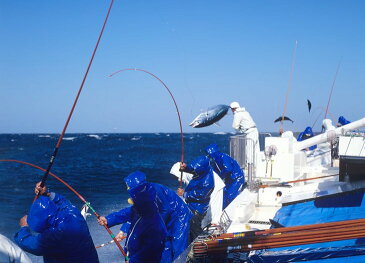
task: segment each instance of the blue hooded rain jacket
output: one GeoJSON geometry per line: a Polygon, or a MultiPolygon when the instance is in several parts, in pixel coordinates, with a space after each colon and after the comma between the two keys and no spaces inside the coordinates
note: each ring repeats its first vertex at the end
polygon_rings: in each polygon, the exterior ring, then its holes
{"type": "MultiPolygon", "coordinates": [[[[192,213],[188,207],[178,195],[168,188],[160,184],[152,183],[148,183],[153,187],[156,192],[156,201],[159,212],[164,221],[167,228],[168,236],[165,246],[162,262],[171,262],[185,250],[188,245],[189,229],[190,225],[189,222],[192,216],[192,213]]],[[[107,219],[108,225],[115,225],[128,222],[133,222],[136,216],[135,211],[132,206],[111,214],[106,217],[107,219]]],[[[145,175],[141,172],[137,171],[129,175],[124,179],[128,187],[132,188],[144,183],[147,183],[145,175]]],[[[130,229],[130,224],[123,224],[121,230],[126,233],[129,233],[130,229]]]]}
{"type": "Polygon", "coordinates": [[[99,262],[97,253],[86,223],[79,210],[61,195],[52,193],[50,197],[41,196],[32,204],[29,215],[27,219],[29,226],[22,227],[14,236],[15,242],[24,250],[35,255],[43,257],[45,263],[70,263],[81,262],[90,263],[99,262]],[[39,234],[32,234],[31,229],[39,234]]]}
{"type": "Polygon", "coordinates": [[[338,120],[338,122],[341,126],[346,125],[350,123],[351,123],[351,122],[347,120],[344,116],[340,116],[338,120]]]}
{"type": "Polygon", "coordinates": [[[129,257],[129,263],[143,263],[147,262],[154,263],[160,263],[164,249],[167,232],[165,225],[158,211],[157,205],[155,201],[156,199],[156,192],[149,183],[143,183],[133,188],[130,188],[128,191],[134,203],[133,209],[135,209],[134,218],[125,244],[128,257],[129,257]]]}
{"type": "MultiPolygon", "coordinates": [[[[311,127],[307,126],[305,130],[298,135],[297,141],[303,141],[314,136],[314,134],[311,127]]],[[[317,148],[317,145],[312,145],[314,146],[309,147],[309,150],[313,150],[317,148]]]]}
{"type": "Polygon", "coordinates": [[[193,212],[197,212],[202,215],[204,215],[208,209],[210,200],[210,196],[213,191],[214,187],[214,181],[213,172],[209,164],[209,159],[205,156],[201,156],[192,161],[187,167],[185,171],[195,174],[185,189],[184,194],[185,201],[193,212]]]}
{"type": "Polygon", "coordinates": [[[223,206],[224,210],[236,197],[243,189],[243,186],[245,182],[244,174],[239,165],[235,160],[228,155],[224,153],[220,152],[217,144],[211,144],[204,150],[213,161],[212,165],[215,172],[219,175],[226,185],[224,189],[223,206]]]}

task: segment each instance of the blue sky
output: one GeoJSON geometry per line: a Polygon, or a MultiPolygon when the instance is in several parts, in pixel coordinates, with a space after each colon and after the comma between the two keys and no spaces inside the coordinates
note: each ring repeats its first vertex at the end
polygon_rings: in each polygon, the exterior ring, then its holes
{"type": "MultiPolygon", "coordinates": [[[[153,0],[116,0],[112,12],[90,72],[67,132],[179,132],[177,115],[172,101],[165,89],[158,81],[141,72],[125,72],[110,78],[106,76],[120,69],[134,67],[148,70],[162,79],[172,91],[180,108],[184,132],[206,132],[231,131],[232,114],[224,117],[219,126],[197,129],[187,126],[202,110],[217,104],[227,104],[236,100],[251,113],[260,131],[277,131],[280,126],[272,121],[282,114],[287,91],[295,41],[298,41],[295,69],[286,113],[295,123],[285,123],[284,129],[298,131],[313,123],[326,106],[338,63],[342,60],[335,85],[329,110],[335,120],[342,114],[352,121],[364,117],[365,99],[365,1],[318,1],[272,1],[214,0],[210,1],[184,0],[153,0]],[[309,98],[312,103],[312,114],[308,114],[306,103],[309,98]]],[[[66,0],[62,1],[46,0],[1,0],[0,5],[0,88],[1,94],[0,113],[0,133],[58,133],[62,130],[95,44],[109,4],[107,0],[66,0]]],[[[315,129],[319,130],[319,120],[315,129]]]]}

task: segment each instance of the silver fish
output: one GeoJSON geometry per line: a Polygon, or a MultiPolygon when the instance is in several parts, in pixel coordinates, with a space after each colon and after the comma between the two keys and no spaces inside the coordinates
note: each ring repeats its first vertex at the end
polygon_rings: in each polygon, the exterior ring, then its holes
{"type": "Polygon", "coordinates": [[[207,111],[200,113],[189,125],[193,127],[194,128],[199,128],[208,126],[213,124],[217,122],[225,116],[230,108],[228,105],[224,105],[220,104],[207,109],[207,111]]]}

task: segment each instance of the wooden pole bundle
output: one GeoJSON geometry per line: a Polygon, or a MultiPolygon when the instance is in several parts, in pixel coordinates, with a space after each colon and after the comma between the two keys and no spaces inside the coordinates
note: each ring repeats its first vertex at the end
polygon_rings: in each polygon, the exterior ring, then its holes
{"type": "Polygon", "coordinates": [[[310,244],[335,241],[365,237],[365,219],[359,219],[355,220],[351,220],[334,222],[301,226],[279,228],[257,231],[252,231],[240,233],[229,233],[210,237],[210,239],[202,242],[196,242],[193,247],[194,255],[197,256],[202,256],[208,253],[226,253],[227,251],[236,252],[247,252],[253,250],[257,250],[310,244]]]}

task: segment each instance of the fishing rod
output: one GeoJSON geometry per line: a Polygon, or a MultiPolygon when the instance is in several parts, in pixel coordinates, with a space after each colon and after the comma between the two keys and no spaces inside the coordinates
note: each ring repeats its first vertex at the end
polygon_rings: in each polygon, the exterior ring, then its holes
{"type": "MultiPolygon", "coordinates": [[[[115,242],[116,241],[113,240],[109,241],[105,243],[100,244],[100,245],[95,246],[95,248],[101,248],[110,244],[115,243],[115,242]]],[[[123,236],[121,239],[121,242],[122,240],[127,238],[127,236],[123,236]]]]}
{"type": "Polygon", "coordinates": [[[336,233],[329,233],[323,234],[314,232],[310,234],[312,236],[307,236],[303,237],[299,235],[289,239],[286,235],[280,236],[276,238],[272,238],[264,240],[243,240],[243,242],[227,242],[228,244],[222,243],[218,245],[213,245],[209,242],[203,242],[194,247],[194,255],[200,256],[208,253],[227,253],[227,249],[230,252],[248,252],[253,250],[272,249],[272,248],[287,247],[312,244],[318,243],[331,242],[345,240],[362,238],[365,236],[365,232],[364,227],[360,229],[351,231],[343,231],[336,233]],[[284,240],[284,238],[288,238],[288,240],[284,240]]]}
{"type": "Polygon", "coordinates": [[[283,112],[279,131],[282,131],[283,123],[284,123],[284,119],[288,102],[288,97],[291,90],[292,82],[292,78],[295,66],[296,52],[298,43],[297,39],[295,42],[295,46],[293,55],[292,64],[289,81],[288,84],[288,89],[286,94],[285,105],[284,103],[284,108],[283,112]]]}
{"type": "MultiPolygon", "coordinates": [[[[49,171],[49,174],[63,184],[69,189],[87,206],[94,214],[99,220],[100,216],[96,211],[91,205],[90,202],[86,201],[84,197],[80,194],[72,187],[62,179],[53,173],[49,171]]],[[[0,162],[13,162],[22,164],[27,165],[42,171],[46,171],[47,170],[36,165],[31,163],[18,160],[11,159],[7,159],[5,160],[0,160],[0,162]]],[[[115,236],[111,231],[105,224],[104,226],[105,228],[125,258],[126,262],[128,259],[128,257],[118,241],[116,240],[115,236]]]]}
{"type": "MultiPolygon", "coordinates": [[[[249,244],[254,245],[266,244],[265,245],[276,243],[283,243],[287,246],[291,246],[293,242],[297,242],[304,239],[312,239],[321,238],[325,237],[330,239],[336,237],[340,237],[344,235],[353,234],[357,234],[360,230],[364,236],[365,231],[365,227],[363,223],[361,226],[341,227],[336,228],[338,229],[326,229],[318,228],[317,230],[309,231],[301,231],[290,233],[281,233],[277,235],[263,236],[249,237],[245,238],[227,239],[211,240],[205,242],[211,250],[222,248],[229,246],[245,245],[249,244]]],[[[302,244],[307,244],[306,242],[302,244]]]]}
{"type": "Polygon", "coordinates": [[[334,174],[330,175],[323,176],[308,178],[304,179],[300,179],[291,181],[281,182],[276,184],[272,184],[260,185],[259,187],[261,188],[274,187],[288,185],[286,184],[301,182],[313,180],[325,178],[340,175],[338,174],[334,174]]]}
{"type": "MultiPolygon", "coordinates": [[[[181,138],[181,163],[184,163],[184,137],[183,132],[181,119],[179,110],[175,99],[172,93],[165,83],[158,77],[152,73],[146,70],[137,68],[125,68],[127,69],[122,69],[115,72],[109,75],[109,77],[111,77],[121,72],[128,71],[138,71],[146,73],[152,76],[157,79],[160,83],[162,83],[170,95],[174,103],[177,113],[179,122],[181,138]]],[[[180,188],[182,188],[182,176],[183,172],[181,170],[180,181],[180,188]]]]}
{"type": "Polygon", "coordinates": [[[265,235],[277,235],[289,232],[314,230],[324,228],[328,228],[346,227],[353,225],[365,224],[365,219],[351,219],[353,220],[348,220],[333,222],[324,223],[307,225],[296,226],[286,227],[275,228],[262,230],[257,230],[242,232],[230,233],[226,233],[214,236],[209,236],[213,240],[226,239],[239,238],[256,236],[265,235]]]}
{"type": "MultiPolygon", "coordinates": [[[[112,8],[114,1],[115,0],[111,0],[109,8],[106,16],[101,30],[97,41],[95,46],[90,60],[83,78],[79,89],[76,97],[73,104],[63,129],[60,135],[56,145],[52,154],[47,168],[45,171],[45,173],[42,178],[40,186],[42,187],[44,186],[47,179],[56,157],[61,143],[68,126],[80,95],[87,77],[99,44],[104,31],[104,29],[108,20],[110,12],[112,8]]],[[[38,195],[37,194],[34,200],[36,200],[38,195]]]]}
{"type": "Polygon", "coordinates": [[[324,119],[326,119],[329,107],[330,102],[331,100],[332,94],[335,84],[339,70],[342,60],[343,59],[341,59],[337,67],[337,68],[334,79],[332,85],[328,101],[326,108],[325,115],[324,114],[324,119]]]}

